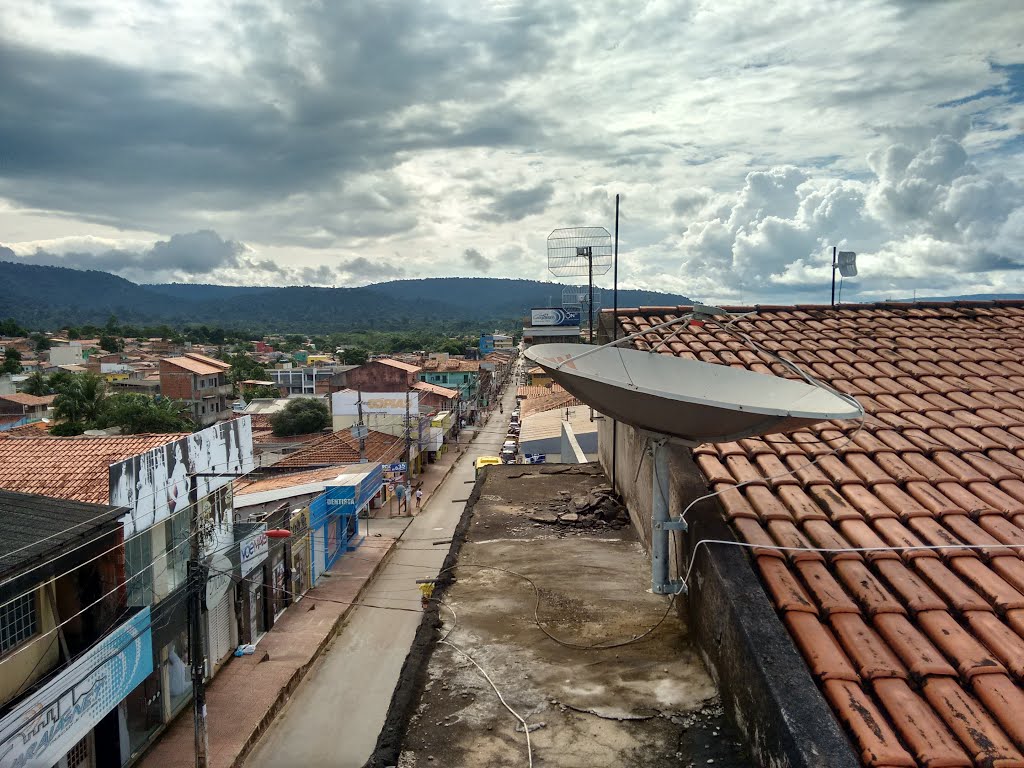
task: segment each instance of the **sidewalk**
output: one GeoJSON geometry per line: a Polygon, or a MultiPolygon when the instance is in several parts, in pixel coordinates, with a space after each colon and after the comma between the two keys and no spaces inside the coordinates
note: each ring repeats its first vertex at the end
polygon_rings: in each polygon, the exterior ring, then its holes
{"type": "MultiPolygon", "coordinates": [[[[374,529],[356,550],[344,557],[297,603],[289,607],[281,618],[259,643],[254,655],[230,658],[207,687],[209,768],[229,768],[241,764],[241,759],[270,723],[316,659],[327,646],[351,609],[350,602],[356,601],[382,564],[405,528],[397,519],[394,524],[377,525],[376,532],[391,534],[376,536],[374,529]]],[[[141,768],[193,768],[195,761],[193,717],[189,705],[172,723],[136,764],[141,768]]]]}
{"type": "MultiPolygon", "coordinates": [[[[447,476],[455,465],[462,453],[456,451],[452,445],[432,464],[427,464],[419,477],[414,479],[415,483],[422,482],[423,497],[421,501],[421,509],[425,506],[430,497],[447,476]]],[[[390,501],[379,509],[374,510],[371,520],[388,519],[392,508],[394,518],[411,516],[406,512],[399,513],[399,502],[396,497],[395,502],[390,501]]],[[[408,506],[413,517],[417,512],[414,498],[408,506]]],[[[466,445],[461,447],[465,451],[466,445]]]]}
{"type": "MultiPolygon", "coordinates": [[[[398,517],[396,500],[394,518],[388,518],[389,504],[375,511],[373,517],[360,523],[369,534],[356,551],[343,556],[324,578],[296,604],[288,608],[271,630],[261,639],[253,655],[230,659],[207,686],[209,768],[237,768],[289,698],[310,668],[336,636],[352,607],[341,603],[356,602],[370,584],[413,518],[409,516],[398,517]]],[[[193,720],[190,706],[181,713],[135,765],[139,768],[193,768],[195,761],[193,720]]],[[[422,472],[422,510],[471,444],[463,443],[461,452],[450,449],[422,472]]],[[[412,511],[416,516],[415,502],[411,503],[412,511]]]]}

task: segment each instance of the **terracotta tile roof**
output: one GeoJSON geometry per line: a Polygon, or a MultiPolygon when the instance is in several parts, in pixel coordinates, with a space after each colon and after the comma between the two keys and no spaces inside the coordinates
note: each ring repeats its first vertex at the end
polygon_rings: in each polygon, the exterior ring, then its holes
{"type": "MultiPolygon", "coordinates": [[[[840,390],[856,396],[869,414],[864,429],[845,445],[855,425],[836,421],[788,435],[697,447],[692,451],[710,489],[721,490],[720,505],[740,538],[750,543],[831,548],[972,544],[987,548],[847,553],[752,551],[755,569],[838,719],[845,725],[866,766],[1024,765],[1024,558],[1021,550],[998,548],[999,544],[1024,544],[1024,302],[862,305],[855,307],[761,307],[732,326],[840,390]]],[[[677,331],[661,353],[792,377],[792,373],[711,322],[656,331],[634,342],[641,350],[677,331]]],[[[621,330],[632,334],[678,315],[688,308],[619,310],[621,330]]]]}
{"type": "Polygon", "coordinates": [[[424,361],[423,368],[424,371],[451,372],[478,372],[480,368],[480,360],[469,360],[457,358],[450,358],[446,361],[442,362],[435,358],[424,361]]]}
{"type": "Polygon", "coordinates": [[[406,371],[415,373],[420,371],[420,366],[415,365],[391,358],[378,358],[373,362],[376,362],[406,371]]]}
{"type": "MultiPolygon", "coordinates": [[[[346,429],[315,439],[305,448],[287,456],[273,465],[276,467],[310,467],[326,465],[345,465],[359,463],[359,441],[352,437],[350,430],[346,429]]],[[[404,452],[404,438],[372,430],[370,430],[366,439],[366,457],[371,462],[391,463],[399,461],[404,452]]]]}
{"type": "Polygon", "coordinates": [[[454,398],[459,396],[459,391],[433,384],[417,381],[412,386],[412,388],[423,392],[427,392],[435,394],[443,398],[449,399],[454,398]]]}
{"type": "Polygon", "coordinates": [[[22,393],[0,395],[0,400],[26,406],[33,406],[48,405],[52,404],[56,396],[54,395],[42,396],[38,396],[22,393]]]}
{"type": "Polygon", "coordinates": [[[520,410],[523,418],[532,414],[579,405],[582,403],[574,396],[563,390],[561,391],[551,391],[545,396],[529,398],[521,403],[520,410]]]}
{"type": "Polygon", "coordinates": [[[10,437],[0,440],[0,488],[23,493],[30,493],[86,502],[105,504],[109,502],[109,484],[108,469],[110,465],[186,436],[186,434],[139,435],[108,437],[10,437]]]}
{"type": "Polygon", "coordinates": [[[236,481],[234,485],[234,496],[240,496],[273,490],[277,490],[317,482],[327,482],[335,479],[339,473],[339,468],[335,466],[325,468],[278,474],[260,479],[236,481]]]}
{"type": "Polygon", "coordinates": [[[164,358],[161,362],[165,362],[199,375],[209,375],[222,373],[230,369],[230,365],[219,360],[195,353],[189,353],[184,356],[164,358]]]}

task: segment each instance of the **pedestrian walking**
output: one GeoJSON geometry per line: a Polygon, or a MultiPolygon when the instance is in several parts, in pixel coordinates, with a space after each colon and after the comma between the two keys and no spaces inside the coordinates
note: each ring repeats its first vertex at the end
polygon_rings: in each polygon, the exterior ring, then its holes
{"type": "Polygon", "coordinates": [[[416,506],[417,510],[421,508],[421,501],[423,494],[422,489],[418,488],[415,493],[416,502],[416,506]]]}

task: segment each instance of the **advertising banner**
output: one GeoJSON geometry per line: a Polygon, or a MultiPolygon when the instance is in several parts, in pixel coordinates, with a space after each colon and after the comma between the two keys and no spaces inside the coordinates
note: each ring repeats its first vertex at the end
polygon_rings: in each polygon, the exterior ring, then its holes
{"type": "Polygon", "coordinates": [[[234,478],[255,468],[252,438],[251,417],[247,416],[220,423],[123,461],[111,464],[109,470],[110,505],[127,507],[129,512],[123,519],[125,538],[146,529],[188,506],[190,476],[196,485],[196,498],[202,498],[232,482],[234,478]]]}
{"type": "Polygon", "coordinates": [[[266,524],[262,524],[260,530],[254,532],[242,540],[239,545],[240,573],[243,578],[249,574],[267,558],[269,551],[269,539],[266,533],[266,524]]]}
{"type": "MultiPolygon", "coordinates": [[[[363,414],[405,415],[407,405],[406,392],[361,392],[363,414]]],[[[332,393],[331,400],[333,416],[345,416],[358,415],[358,401],[361,394],[352,389],[332,393]]],[[[419,414],[419,391],[409,391],[408,396],[408,409],[411,414],[419,414]]]]}
{"type": "Polygon", "coordinates": [[[581,322],[580,312],[576,311],[570,311],[560,308],[536,308],[531,310],[531,326],[579,326],[581,322]]]}
{"type": "Polygon", "coordinates": [[[109,634],[38,691],[24,700],[0,722],[0,768],[50,768],[93,729],[98,722],[153,672],[150,612],[148,606],[109,634]]]}

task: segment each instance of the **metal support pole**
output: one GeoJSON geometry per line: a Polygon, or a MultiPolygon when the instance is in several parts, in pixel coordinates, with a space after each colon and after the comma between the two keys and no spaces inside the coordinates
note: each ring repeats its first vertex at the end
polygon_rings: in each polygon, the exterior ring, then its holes
{"type": "Polygon", "coordinates": [[[592,252],[588,248],[588,284],[589,288],[588,307],[589,344],[593,344],[594,340],[593,317],[593,261],[592,252]]]}
{"type": "Polygon", "coordinates": [[[190,636],[189,644],[193,691],[193,712],[196,768],[208,768],[208,745],[207,716],[204,679],[205,675],[205,657],[201,627],[201,596],[206,586],[201,576],[198,507],[198,490],[195,476],[190,476],[189,483],[188,501],[190,508],[190,559],[187,565],[188,577],[188,616],[190,636]]]}
{"type": "Polygon", "coordinates": [[[668,458],[664,440],[652,442],[652,543],[651,547],[652,567],[652,590],[658,594],[665,593],[669,580],[669,532],[660,525],[670,520],[669,505],[668,458]]]}
{"type": "MultiPolygon", "coordinates": [[[[618,307],[617,286],[618,262],[619,218],[619,194],[616,194],[615,203],[615,225],[613,271],[613,312],[611,325],[612,341],[617,341],[617,311],[618,307]]],[[[616,484],[617,466],[617,420],[612,419],[612,454],[611,459],[612,469],[611,483],[613,491],[617,492],[616,484]]]]}
{"type": "Polygon", "coordinates": [[[837,246],[833,246],[832,263],[832,284],[831,305],[835,306],[835,275],[837,264],[837,246]]]}
{"type": "Polygon", "coordinates": [[[357,390],[357,402],[359,433],[359,449],[360,463],[366,463],[366,443],[363,418],[363,414],[361,394],[361,390],[357,390]]]}

